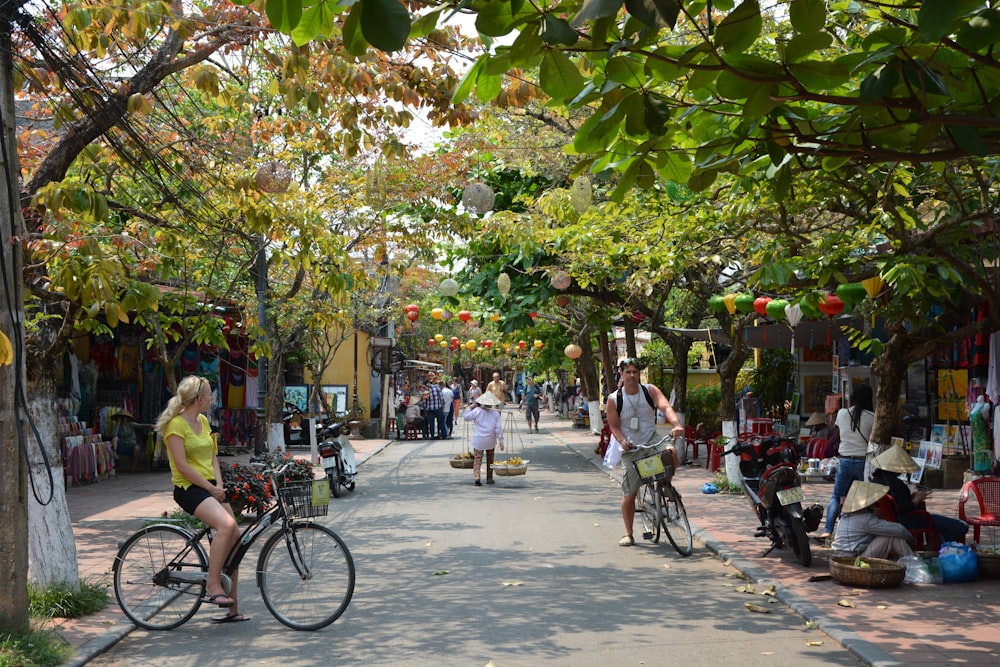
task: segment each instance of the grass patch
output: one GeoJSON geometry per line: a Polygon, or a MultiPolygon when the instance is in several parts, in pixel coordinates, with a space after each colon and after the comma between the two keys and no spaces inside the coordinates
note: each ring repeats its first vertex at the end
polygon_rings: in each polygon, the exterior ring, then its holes
{"type": "Polygon", "coordinates": [[[0,631],[0,667],[53,667],[67,662],[74,653],[73,648],[55,632],[50,630],[31,630],[22,634],[0,631]]]}
{"type": "Polygon", "coordinates": [[[727,475],[723,472],[718,472],[714,477],[713,482],[720,493],[733,494],[743,494],[743,489],[741,484],[731,484],[728,479],[727,475]]]}
{"type": "Polygon", "coordinates": [[[75,590],[66,584],[58,584],[44,590],[29,582],[28,587],[30,617],[38,619],[65,618],[78,618],[98,612],[108,606],[109,596],[106,583],[82,580],[79,589],[75,590]]]}
{"type": "Polygon", "coordinates": [[[205,524],[199,519],[179,508],[175,508],[172,512],[163,512],[162,519],[151,519],[146,521],[146,525],[151,525],[166,522],[186,528],[196,532],[205,527],[205,524]]]}

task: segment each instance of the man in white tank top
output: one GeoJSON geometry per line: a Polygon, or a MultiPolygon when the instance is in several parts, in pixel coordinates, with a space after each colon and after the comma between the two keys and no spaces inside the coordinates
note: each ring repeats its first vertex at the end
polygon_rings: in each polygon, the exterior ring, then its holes
{"type": "MultiPolygon", "coordinates": [[[[648,451],[636,450],[635,445],[645,446],[659,439],[656,427],[657,410],[662,412],[667,422],[672,425],[671,435],[675,437],[683,435],[684,429],[669,401],[659,388],[652,384],[640,385],[641,364],[638,359],[630,358],[622,361],[620,367],[622,384],[618,390],[609,395],[606,407],[607,422],[613,435],[622,445],[622,491],[621,510],[626,532],[619,542],[620,547],[634,545],[632,531],[635,509],[635,500],[641,481],[633,463],[635,459],[648,454],[648,451]],[[618,397],[621,393],[621,413],[618,408],[618,397]]],[[[680,469],[678,455],[672,446],[666,446],[671,453],[675,472],[680,469]]]]}

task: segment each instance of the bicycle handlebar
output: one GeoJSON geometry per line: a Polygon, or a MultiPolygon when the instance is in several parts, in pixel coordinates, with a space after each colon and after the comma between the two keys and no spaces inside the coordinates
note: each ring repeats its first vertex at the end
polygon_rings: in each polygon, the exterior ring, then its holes
{"type": "Polygon", "coordinates": [[[627,443],[632,448],[637,450],[642,449],[654,449],[665,443],[667,440],[671,440],[670,444],[672,445],[676,444],[676,438],[670,434],[667,434],[655,442],[644,445],[637,445],[633,443],[627,443]]]}

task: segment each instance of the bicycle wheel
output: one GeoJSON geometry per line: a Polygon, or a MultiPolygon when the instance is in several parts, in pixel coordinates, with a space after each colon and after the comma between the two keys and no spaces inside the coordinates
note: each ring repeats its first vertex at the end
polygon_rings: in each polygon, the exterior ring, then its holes
{"type": "Polygon", "coordinates": [[[352,597],[355,584],[355,567],[350,553],[341,538],[326,527],[316,524],[301,522],[292,524],[287,531],[283,530],[272,536],[263,547],[258,564],[257,580],[264,603],[275,618],[290,628],[298,630],[318,630],[334,622],[346,610],[352,597]]]}
{"type": "Polygon", "coordinates": [[[664,530],[670,542],[681,556],[688,556],[692,553],[693,545],[693,533],[679,494],[674,487],[668,483],[660,486],[660,499],[663,506],[662,522],[664,530]]]}
{"type": "Polygon", "coordinates": [[[150,630],[168,630],[179,626],[192,617],[201,605],[201,599],[205,592],[205,577],[208,567],[208,559],[201,543],[188,544],[193,533],[172,525],[158,524],[147,527],[130,537],[119,550],[113,565],[113,584],[114,592],[122,612],[137,626],[150,630]]]}
{"type": "Polygon", "coordinates": [[[655,495],[651,484],[643,484],[639,490],[637,498],[637,509],[643,524],[643,538],[658,542],[660,537],[660,526],[657,519],[658,515],[658,510],[656,504],[655,495]]]}

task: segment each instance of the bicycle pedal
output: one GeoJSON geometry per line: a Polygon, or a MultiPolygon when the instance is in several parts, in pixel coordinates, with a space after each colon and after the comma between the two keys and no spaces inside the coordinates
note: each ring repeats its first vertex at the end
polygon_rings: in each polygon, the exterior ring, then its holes
{"type": "Polygon", "coordinates": [[[646,540],[651,540],[653,537],[653,532],[651,531],[646,531],[648,532],[643,532],[642,537],[646,540]]]}
{"type": "Polygon", "coordinates": [[[760,528],[755,532],[754,536],[757,537],[763,537],[767,534],[764,528],[760,528]]]}

